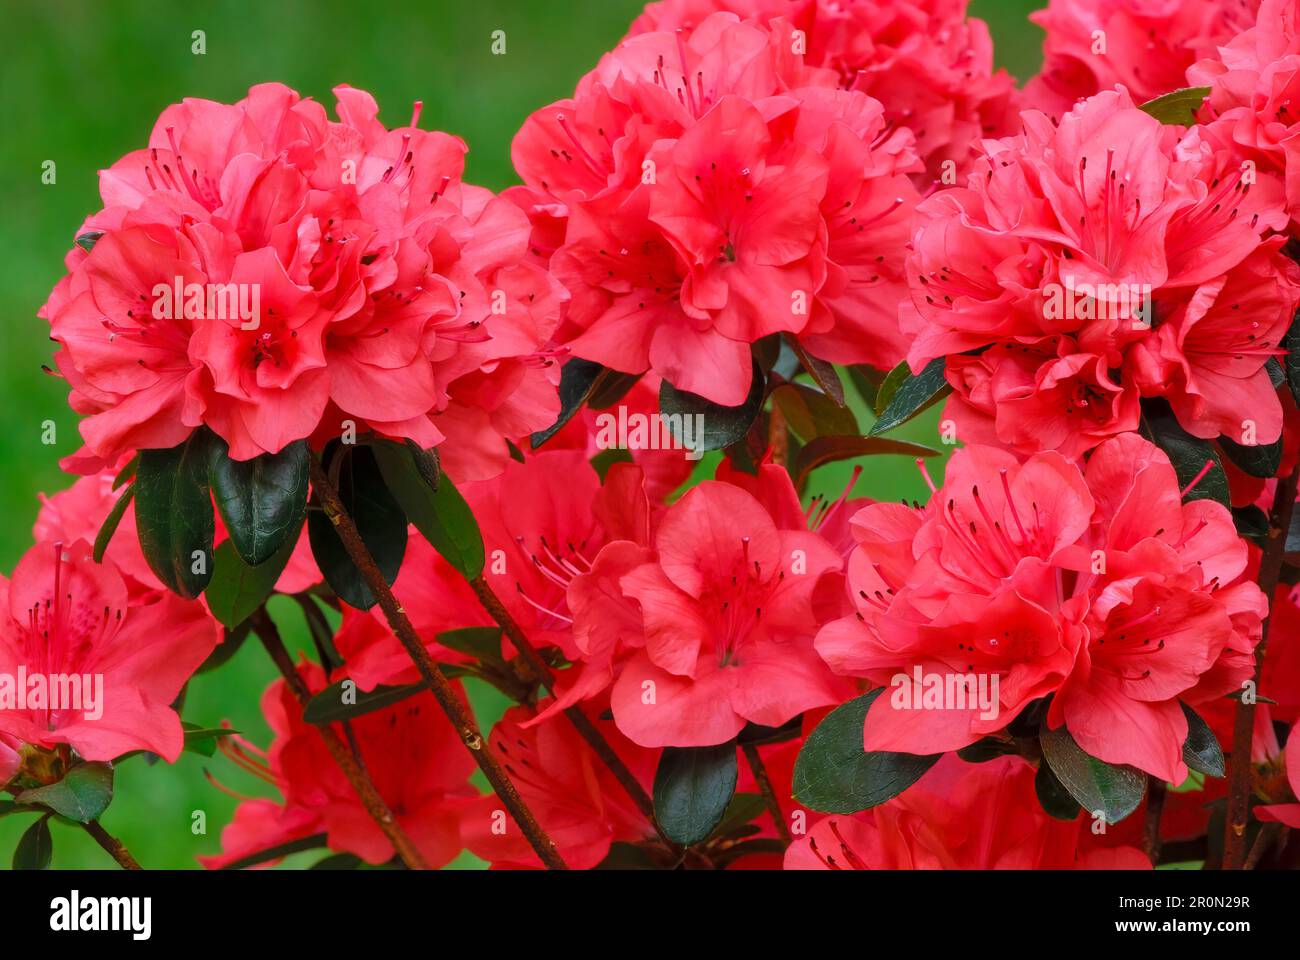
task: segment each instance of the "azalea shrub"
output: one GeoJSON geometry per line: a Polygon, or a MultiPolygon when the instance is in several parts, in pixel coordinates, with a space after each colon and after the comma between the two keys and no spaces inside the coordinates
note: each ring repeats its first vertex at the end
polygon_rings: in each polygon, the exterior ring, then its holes
{"type": "Polygon", "coordinates": [[[101,824],[118,766],[201,754],[258,778],[269,795],[242,799],[207,869],[261,867],[309,849],[328,867],[442,868],[467,850],[495,868],[1119,869],[1300,867],[1300,594],[1300,325],[1300,2],[1296,0],[1054,0],[1033,18],[1045,31],[1043,71],[1019,82],[995,66],[990,30],[960,0],[655,0],[561,101],[536,107],[512,138],[518,184],[497,194],[464,180],[465,142],[420,127],[421,106],[392,128],[369,93],[341,84],[328,105],[271,82],[231,104],[189,98],[164,109],[139,147],[99,173],[101,205],[73,232],[65,272],[40,310],[84,445],[60,464],[76,480],[42,501],[31,548],[0,589],[0,815],[30,816],[13,865],[49,866],[52,819],[82,827],[124,868],[141,865],[101,824]],[[223,666],[245,643],[262,647],[280,676],[262,695],[268,742],[186,709],[188,681],[223,666]],[[913,459],[926,499],[878,501],[879,457],[913,459]],[[267,602],[290,597],[313,652],[294,656],[267,602]],[[488,724],[467,691],[487,685],[511,704],[488,724]],[[852,480],[827,496],[823,468],[851,464],[852,480]]]}

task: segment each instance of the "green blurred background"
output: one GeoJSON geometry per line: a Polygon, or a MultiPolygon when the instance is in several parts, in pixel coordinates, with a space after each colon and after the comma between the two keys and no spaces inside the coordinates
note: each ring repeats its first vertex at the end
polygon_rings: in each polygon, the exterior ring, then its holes
{"type": "MultiPolygon", "coordinates": [[[[62,382],[41,373],[52,353],[45,325],[34,315],[63,271],[62,259],[84,217],[99,207],[96,172],[143,143],[163,107],[186,96],[234,102],[255,82],[279,81],[332,106],[331,87],[344,82],[372,91],[389,126],[407,121],[413,100],[425,101],[421,127],[458,133],[470,146],[466,178],[497,190],[514,183],[508,144],[530,111],[570,93],[577,79],[617,42],[643,4],[637,0],[391,0],[370,5],[352,0],[211,2],[190,13],[172,3],[123,0],[91,2],[0,0],[0,334],[0,501],[7,507],[0,528],[0,571],[8,573],[29,545],[39,494],[68,486],[56,462],[81,446],[62,382]],[[491,33],[506,31],[507,55],[491,55],[491,33]],[[206,54],[191,53],[194,30],[205,31],[206,54]],[[57,424],[57,443],[42,445],[43,423],[57,424]],[[41,183],[45,161],[56,163],[56,183],[41,183]]],[[[115,802],[102,820],[148,868],[194,868],[196,854],[214,853],[236,802],[206,781],[205,770],[236,791],[265,796],[268,788],[224,760],[186,753],[173,767],[132,759],[118,769],[115,802]],[[207,834],[191,834],[192,812],[206,812],[207,834]]],[[[257,703],[275,673],[258,644],[248,644],[228,665],[191,683],[184,718],[208,726],[225,719],[260,746],[270,739],[257,703]]],[[[1036,0],[974,0],[971,11],[991,24],[1000,63],[1022,80],[1038,68],[1041,33],[1025,19],[1036,0]]],[[[900,457],[867,461],[857,493],[881,499],[925,496],[915,466],[900,457]]],[[[55,868],[111,867],[108,857],[79,830],[54,825],[55,868]]],[[[7,869],[12,849],[31,817],[0,818],[0,865],[7,869]]],[[[306,641],[291,603],[272,607],[292,648],[306,641]]],[[[821,470],[814,488],[838,495],[849,475],[849,464],[821,470]]],[[[471,690],[483,723],[491,723],[504,707],[494,690],[471,690]]],[[[933,411],[902,435],[933,443],[937,413],[933,411]]],[[[297,867],[321,858],[320,852],[293,856],[285,864],[297,867]]],[[[456,865],[479,865],[466,853],[456,865]]]]}

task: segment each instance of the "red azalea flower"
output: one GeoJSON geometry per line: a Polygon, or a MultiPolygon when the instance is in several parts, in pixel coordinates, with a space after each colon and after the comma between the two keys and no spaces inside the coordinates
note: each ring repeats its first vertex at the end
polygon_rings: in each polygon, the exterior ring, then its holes
{"type": "Polygon", "coordinates": [[[183,748],[182,725],[172,705],[185,683],[212,651],[219,638],[215,623],[200,604],[163,592],[134,597],[111,559],[97,565],[86,541],[38,543],[20,560],[11,580],[0,578],[0,672],[8,677],[43,675],[52,695],[56,677],[81,677],[81,704],[48,701],[31,707],[14,700],[0,707],[0,733],[37,747],[69,744],[85,760],[108,761],[134,750],[150,751],[173,763],[183,748]]]}
{"type": "MultiPolygon", "coordinates": [[[[222,831],[222,854],[199,859],[206,867],[216,869],[260,851],[323,831],[331,850],[351,853],[374,865],[393,859],[394,850],[330,755],[316,728],[302,719],[302,709],[283,680],[276,680],[263,695],[262,707],[275,739],[265,754],[240,737],[223,738],[222,749],[244,769],[280,789],[282,803],[266,799],[245,799],[237,809],[234,821],[222,831]]],[[[355,718],[349,722],[360,761],[396,819],[431,867],[442,867],[462,850],[458,824],[462,808],[477,795],[467,780],[475,764],[431,694],[426,692],[396,705],[355,718]]],[[[298,668],[313,693],[324,689],[328,680],[319,666],[305,662],[298,668]]]]}

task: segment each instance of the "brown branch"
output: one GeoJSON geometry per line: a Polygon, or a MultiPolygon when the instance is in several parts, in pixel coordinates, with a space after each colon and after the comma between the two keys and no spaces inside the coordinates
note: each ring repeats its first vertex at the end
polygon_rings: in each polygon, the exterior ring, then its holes
{"type": "Polygon", "coordinates": [[[1284,825],[1276,822],[1271,822],[1263,825],[1245,862],[1244,869],[1251,870],[1256,868],[1263,857],[1278,839],[1283,836],[1284,825]]]}
{"type": "MultiPolygon", "coordinates": [[[[606,766],[666,844],[674,849],[677,845],[667,838],[658,824],[651,798],[593,723],[577,706],[565,709],[564,713],[578,732],[606,766]]],[[[481,574],[469,582],[484,608],[501,627],[503,631],[536,674],[547,691],[553,693],[555,677],[552,671],[491,587],[481,574]]]]}
{"type": "Polygon", "coordinates": [[[391,629],[407,651],[418,671],[494,790],[545,866],[551,869],[568,869],[553,841],[549,838],[525,803],[498,760],[486,746],[486,742],[472,714],[461,701],[417,634],[378,567],[317,457],[313,455],[310,462],[313,489],[351,559],[379,604],[391,629]]]}
{"type": "Polygon", "coordinates": [[[96,819],[81,824],[86,833],[90,835],[123,869],[139,871],[143,869],[121,841],[109,834],[96,819]]]}
{"type": "MultiPolygon", "coordinates": [[[[316,728],[330,753],[361,800],[366,810],[393,846],[397,855],[410,870],[429,869],[428,864],[402,828],[354,753],[331,726],[322,725],[316,728]]],[[[263,608],[255,613],[251,619],[252,627],[283,677],[291,691],[304,710],[313,696],[285,647],[277,627],[263,608]]]]}
{"type": "Polygon", "coordinates": [[[768,434],[769,449],[772,455],[772,463],[782,467],[787,467],[789,458],[789,434],[785,417],[777,402],[773,398],[769,415],[768,434]]]}
{"type": "Polygon", "coordinates": [[[792,841],[791,833],[782,813],[778,799],[756,745],[747,743],[742,745],[742,750],[760,788],[781,839],[788,844],[792,841]]]}
{"type": "Polygon", "coordinates": [[[1149,775],[1146,815],[1143,838],[1143,850],[1150,859],[1153,866],[1157,863],[1160,854],[1161,842],[1159,833],[1162,814],[1167,792],[1167,785],[1163,780],[1149,775]]]}
{"type": "MultiPolygon", "coordinates": [[[[1243,696],[1236,709],[1228,774],[1228,811],[1226,819],[1224,853],[1222,865],[1224,869],[1243,869],[1247,858],[1246,839],[1251,789],[1251,756],[1257,697],[1247,698],[1243,696]]],[[[1263,622],[1261,640],[1255,652],[1256,666],[1254,676],[1255,689],[1257,694],[1266,651],[1275,591],[1278,584],[1300,476],[1300,465],[1290,476],[1278,481],[1271,513],[1269,539],[1264,548],[1258,576],[1258,583],[1269,604],[1271,614],[1263,622]]]]}

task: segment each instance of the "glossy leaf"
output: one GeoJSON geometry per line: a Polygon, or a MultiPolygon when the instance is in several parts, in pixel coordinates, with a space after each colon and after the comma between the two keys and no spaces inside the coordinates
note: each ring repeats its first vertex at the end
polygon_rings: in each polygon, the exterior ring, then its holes
{"type": "Polygon", "coordinates": [[[305,441],[294,442],[277,454],[266,454],[247,461],[235,461],[230,458],[224,441],[214,438],[208,473],[213,495],[235,550],[249,567],[257,567],[269,561],[290,540],[296,541],[306,509],[309,468],[309,452],[305,441]]]}

